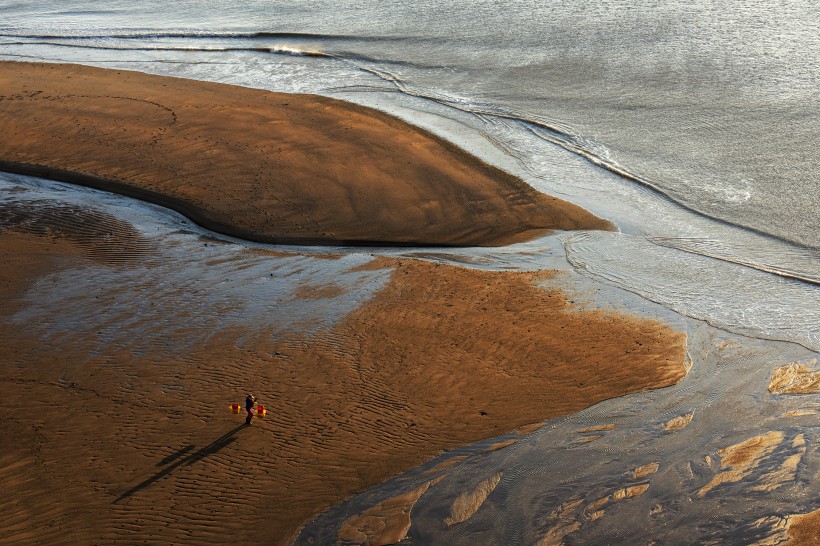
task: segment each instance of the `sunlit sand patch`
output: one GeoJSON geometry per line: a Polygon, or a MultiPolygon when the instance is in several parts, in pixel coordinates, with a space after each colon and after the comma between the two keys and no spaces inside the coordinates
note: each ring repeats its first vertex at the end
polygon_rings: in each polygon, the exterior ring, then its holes
{"type": "Polygon", "coordinates": [[[664,426],[665,430],[679,430],[687,426],[691,421],[694,415],[694,412],[693,412],[680,416],[678,416],[668,421],[664,426]]]}
{"type": "Polygon", "coordinates": [[[790,538],[788,544],[792,546],[815,544],[820,543],[820,508],[810,513],[791,516],[789,519],[788,535],[790,538]]]}
{"type": "Polygon", "coordinates": [[[763,458],[771,453],[784,438],[783,432],[772,431],[765,434],[753,437],[737,444],[722,449],[717,452],[721,457],[721,472],[715,475],[709,483],[701,488],[698,493],[702,496],[723,483],[737,482],[749,475],[759,464],[763,458]]]}
{"type": "Polygon", "coordinates": [[[793,410],[788,412],[783,415],[785,417],[797,417],[817,415],[818,411],[814,409],[807,409],[803,408],[805,409],[801,409],[793,410]]]}
{"type": "Polygon", "coordinates": [[[568,522],[563,522],[551,528],[543,538],[537,542],[537,546],[560,546],[564,544],[563,538],[575,532],[581,528],[581,523],[573,520],[568,522]]]}
{"type": "Polygon", "coordinates": [[[535,423],[521,427],[515,430],[516,433],[520,435],[526,435],[540,428],[544,424],[540,422],[539,423],[535,423]]]}
{"type": "Polygon", "coordinates": [[[547,534],[537,543],[537,546],[560,546],[564,544],[563,540],[567,535],[571,534],[580,529],[581,525],[578,521],[572,521],[571,522],[563,523],[550,529],[547,534]]]}
{"type": "Polygon", "coordinates": [[[759,484],[751,488],[752,491],[763,491],[770,492],[790,482],[794,482],[796,478],[796,474],[798,466],[806,452],[806,442],[803,434],[798,434],[792,442],[791,447],[797,451],[785,459],[779,468],[760,477],[759,484]]]}
{"type": "Polygon", "coordinates": [[[297,288],[294,293],[294,297],[313,300],[332,299],[339,297],[345,293],[345,289],[339,285],[333,284],[326,284],[318,285],[306,284],[297,288]]]}
{"type": "Polygon", "coordinates": [[[579,438],[571,443],[577,445],[582,444],[586,444],[591,443],[603,437],[602,435],[591,435],[579,438]]]}
{"type": "MultiPolygon", "coordinates": [[[[549,514],[548,520],[555,522],[538,543],[539,546],[557,546],[564,544],[564,538],[580,529],[585,521],[595,521],[605,516],[606,512],[604,508],[609,504],[640,496],[648,490],[650,483],[644,482],[620,488],[584,506],[584,500],[571,499],[549,514]]],[[[634,471],[649,472],[643,475],[650,475],[657,470],[656,465],[653,463],[639,468],[634,471]]]]}
{"type": "Polygon", "coordinates": [[[636,497],[641,495],[648,490],[650,483],[645,483],[623,488],[618,490],[612,494],[612,500],[617,502],[626,499],[636,497]]]}
{"type": "Polygon", "coordinates": [[[587,506],[585,510],[588,518],[593,521],[599,519],[605,515],[604,507],[611,502],[617,502],[642,495],[649,487],[650,483],[642,483],[619,489],[608,495],[599,499],[587,506]]]}
{"type": "Polygon", "coordinates": [[[506,441],[495,443],[491,445],[486,449],[482,452],[489,452],[499,450],[514,444],[517,443],[517,440],[510,440],[506,441]]]}
{"type": "Polygon", "coordinates": [[[425,472],[424,476],[428,476],[434,474],[451,467],[456,464],[470,457],[467,456],[457,456],[446,460],[438,464],[429,470],[425,472]]]}
{"type": "Polygon", "coordinates": [[[500,472],[483,481],[479,484],[471,491],[462,493],[453,503],[449,517],[445,519],[445,523],[449,526],[466,521],[479,509],[498,484],[502,476],[500,472]]]}
{"type": "Polygon", "coordinates": [[[410,515],[413,507],[430,486],[434,485],[444,477],[426,483],[417,489],[386,500],[360,514],[350,517],[341,525],[338,535],[338,541],[372,545],[384,545],[398,543],[406,537],[411,525],[410,515]]]}
{"type": "Polygon", "coordinates": [[[599,499],[588,506],[586,510],[596,511],[610,502],[617,502],[622,500],[639,496],[645,492],[649,487],[650,483],[643,483],[621,488],[606,496],[599,499]]]}
{"type": "Polygon", "coordinates": [[[796,546],[812,546],[820,544],[820,509],[804,514],[795,514],[783,516],[772,516],[760,519],[755,523],[755,527],[762,528],[769,528],[770,532],[766,537],[754,543],[754,546],[777,546],[781,545],[796,546]]]}
{"type": "Polygon", "coordinates": [[[650,463],[636,468],[633,472],[633,479],[641,479],[654,474],[658,471],[659,467],[659,463],[650,463]]]}
{"type": "Polygon", "coordinates": [[[583,433],[599,431],[606,431],[611,430],[617,427],[618,425],[614,423],[609,424],[591,426],[581,429],[576,432],[583,433]]]}
{"type": "Polygon", "coordinates": [[[607,496],[600,498],[586,506],[585,511],[593,513],[598,513],[600,508],[601,508],[605,505],[610,501],[610,498],[607,494],[607,496]]]}
{"type": "Polygon", "coordinates": [[[816,364],[816,359],[806,362],[793,362],[787,365],[775,369],[772,375],[768,389],[772,394],[813,394],[820,393],[820,371],[813,369],[816,364]]]}
{"type": "Polygon", "coordinates": [[[571,499],[560,506],[555,510],[549,514],[548,519],[556,522],[538,542],[536,546],[559,546],[563,544],[563,539],[581,528],[581,523],[570,517],[583,504],[583,500],[571,499]]]}

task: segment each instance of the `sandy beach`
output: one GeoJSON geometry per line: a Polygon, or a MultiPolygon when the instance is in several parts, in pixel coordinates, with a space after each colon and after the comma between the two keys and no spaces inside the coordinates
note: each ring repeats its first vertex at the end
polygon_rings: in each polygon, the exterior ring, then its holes
{"type": "MultiPolygon", "coordinates": [[[[390,275],[384,287],[331,327],[298,324],[285,335],[266,322],[214,326],[193,344],[187,316],[163,297],[149,298],[164,322],[141,320],[128,338],[164,331],[167,342],[136,351],[78,329],[46,335],[19,313],[44,284],[66,282],[57,273],[105,270],[116,279],[126,279],[131,268],[157,260],[156,241],[146,239],[121,219],[70,207],[16,208],[6,202],[0,226],[0,327],[2,477],[5,498],[0,505],[1,541],[100,543],[147,541],[152,542],[285,544],[314,514],[452,448],[533,425],[624,394],[672,385],[685,375],[685,335],[658,321],[576,307],[560,289],[560,273],[483,271],[410,259],[376,258],[360,267],[390,275]],[[226,409],[250,384],[270,413],[247,428],[226,409]]],[[[609,224],[574,206],[540,194],[432,136],[373,111],[318,97],[291,97],[247,89],[74,66],[1,63],[0,67],[1,161],[22,170],[107,188],[170,206],[208,227],[262,241],[496,244],[552,229],[610,228],[609,224]]],[[[124,281],[103,287],[106,295],[75,299],[91,316],[106,309],[114,294],[128,299],[131,287],[124,281]]],[[[329,300],[347,289],[327,282],[291,287],[303,301],[329,300]]],[[[288,253],[242,249],[274,264],[288,253]]],[[[187,285],[174,289],[185,297],[187,285]]]]}
{"type": "Polygon", "coordinates": [[[75,182],[160,203],[213,230],[260,242],[314,244],[498,245],[523,240],[553,229],[612,229],[611,224],[570,203],[537,192],[517,178],[484,163],[434,135],[371,109],[315,95],[291,95],[218,84],[80,66],[1,62],[0,67],[0,166],[3,170],[75,182]]]}

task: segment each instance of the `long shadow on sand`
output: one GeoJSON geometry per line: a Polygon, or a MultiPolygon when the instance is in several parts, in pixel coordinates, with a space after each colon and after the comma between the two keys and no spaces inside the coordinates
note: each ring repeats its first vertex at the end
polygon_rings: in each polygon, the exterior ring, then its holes
{"type": "Polygon", "coordinates": [[[238,438],[234,435],[240,430],[247,427],[245,423],[231,430],[209,444],[186,456],[184,455],[194,449],[195,445],[189,445],[181,449],[177,452],[166,457],[156,465],[162,466],[178,459],[176,462],[136,485],[120,495],[112,504],[115,504],[154,484],[180,467],[190,465],[204,458],[217,452],[233,443],[238,438]]]}

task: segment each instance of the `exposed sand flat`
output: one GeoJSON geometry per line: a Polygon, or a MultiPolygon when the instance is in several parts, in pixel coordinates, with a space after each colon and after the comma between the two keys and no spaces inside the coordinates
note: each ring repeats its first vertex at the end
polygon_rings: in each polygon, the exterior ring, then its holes
{"type": "Polygon", "coordinates": [[[434,480],[414,490],[382,502],[361,514],[350,518],[341,525],[338,537],[339,541],[360,544],[367,546],[379,546],[398,543],[405,538],[411,524],[410,513],[413,507],[418,500],[436,480],[434,480]]]}
{"type": "Polygon", "coordinates": [[[758,484],[750,488],[751,491],[760,491],[771,492],[787,484],[796,480],[796,474],[798,467],[806,453],[806,442],[803,434],[799,434],[794,439],[791,446],[794,451],[794,453],[785,457],[779,468],[764,474],[758,478],[758,484]]]}
{"type": "MultiPolygon", "coordinates": [[[[614,502],[625,501],[640,496],[649,489],[650,483],[644,482],[609,491],[604,496],[586,504],[587,499],[580,499],[576,496],[565,502],[545,517],[550,525],[543,537],[537,542],[538,546],[559,546],[565,544],[564,538],[582,528],[585,523],[599,520],[605,516],[607,506],[614,502]]],[[[643,478],[654,473],[657,469],[657,465],[650,471],[644,472],[638,477],[639,471],[647,469],[654,465],[646,465],[635,470],[633,474],[633,479],[643,478]]]]}
{"type": "Polygon", "coordinates": [[[720,465],[721,471],[714,476],[711,481],[698,491],[699,496],[703,496],[715,488],[725,483],[737,482],[749,475],[760,463],[763,458],[772,452],[783,439],[785,435],[779,431],[772,431],[761,435],[750,438],[742,442],[723,448],[717,452],[721,457],[720,465]]]}
{"type": "Polygon", "coordinates": [[[478,484],[473,490],[464,492],[455,499],[451,508],[450,514],[445,520],[445,524],[449,526],[461,523],[468,520],[481,506],[498,484],[503,474],[498,473],[478,484]]]}
{"type": "MultiPolygon", "coordinates": [[[[20,306],[16,296],[41,273],[102,262],[115,268],[127,265],[89,247],[76,237],[21,233],[19,227],[0,232],[0,284],[8,287],[0,309],[0,361],[6,363],[0,378],[0,443],[4,462],[19,461],[28,477],[2,480],[7,501],[0,509],[0,541],[18,537],[47,543],[58,531],[78,542],[152,541],[206,543],[242,542],[282,543],[318,511],[450,448],[552,417],[571,413],[605,398],[674,383],[684,375],[684,335],[653,321],[573,308],[559,291],[540,288],[535,283],[547,274],[486,272],[406,260],[381,259],[369,266],[394,269],[386,288],[332,329],[309,337],[274,338],[263,324],[217,328],[211,336],[181,352],[159,345],[136,352],[107,345],[99,338],[65,332],[45,342],[25,324],[6,320],[20,306]],[[252,383],[270,414],[247,429],[225,407],[252,383]],[[50,508],[31,512],[32,505],[50,508]]],[[[169,305],[161,314],[186,324],[187,318],[169,305]]],[[[103,310],[106,302],[87,297],[76,304],[103,310]]],[[[167,328],[145,319],[131,335],[140,336],[139,328],[167,328]]],[[[151,249],[137,244],[140,260],[150,256],[151,249]]]]}
{"type": "Polygon", "coordinates": [[[691,421],[694,415],[694,412],[683,415],[675,417],[667,422],[664,427],[667,430],[679,430],[687,426],[691,421]]]}
{"type": "Polygon", "coordinates": [[[643,465],[635,469],[632,474],[634,479],[641,479],[656,473],[659,468],[659,463],[648,463],[650,464],[643,465]]]}
{"type": "Polygon", "coordinates": [[[800,362],[795,362],[775,369],[770,380],[769,391],[774,394],[813,394],[820,393],[820,371],[813,368],[816,364],[816,359],[806,363],[800,362]]]}
{"type": "Polygon", "coordinates": [[[755,542],[754,546],[778,546],[782,545],[795,546],[814,546],[820,543],[820,509],[804,514],[793,514],[780,517],[775,516],[760,519],[756,522],[759,527],[768,527],[772,530],[769,535],[763,539],[755,542]]]}
{"type": "Polygon", "coordinates": [[[789,538],[788,545],[793,546],[806,546],[820,543],[820,508],[810,513],[793,515],[788,517],[787,532],[789,538]]]}
{"type": "Polygon", "coordinates": [[[564,544],[563,538],[581,528],[581,523],[571,517],[582,507],[584,500],[573,499],[564,503],[546,517],[556,522],[543,537],[539,541],[536,546],[560,546],[564,544]]]}
{"type": "Polygon", "coordinates": [[[649,484],[641,484],[632,486],[621,489],[612,494],[612,499],[615,501],[620,501],[626,499],[635,497],[641,495],[649,488],[649,484]]]}
{"type": "Polygon", "coordinates": [[[612,225],[574,205],[539,193],[518,179],[484,163],[443,140],[392,117],[370,109],[319,96],[281,94],[233,86],[73,65],[0,62],[0,169],[76,182],[145,199],[169,206],[210,229],[257,241],[285,243],[385,243],[451,245],[492,245],[527,239],[551,229],[612,229],[612,225]]]}

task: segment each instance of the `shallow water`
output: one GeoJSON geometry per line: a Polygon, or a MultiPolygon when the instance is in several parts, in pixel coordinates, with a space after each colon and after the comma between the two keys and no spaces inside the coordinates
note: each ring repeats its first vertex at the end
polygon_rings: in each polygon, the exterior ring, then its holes
{"type": "MultiPolygon", "coordinates": [[[[389,276],[387,271],[349,271],[373,259],[369,254],[352,252],[334,259],[324,257],[333,249],[312,249],[314,256],[279,256],[254,251],[254,245],[237,244],[200,229],[177,214],[157,206],[93,190],[21,176],[0,174],[0,229],[8,228],[14,216],[28,217],[29,232],[46,231],[53,236],[76,238],[76,234],[88,230],[88,216],[95,215],[110,233],[115,219],[133,227],[147,253],[115,243],[109,255],[96,251],[97,259],[83,268],[73,268],[43,277],[26,295],[24,306],[8,322],[33,328],[41,335],[59,337],[62,333],[85,334],[106,351],[125,350],[140,353],[152,347],[165,347],[169,354],[182,354],[217,332],[234,326],[254,334],[256,326],[278,336],[295,330],[301,334],[332,327],[336,320],[360,306],[385,284],[389,276]],[[298,292],[306,287],[331,288],[320,298],[304,298],[298,292]],[[58,207],[71,212],[55,222],[53,210],[58,207]],[[101,300],[90,305],[88,299],[101,300]]],[[[97,239],[95,247],[106,247],[106,241],[97,239]]]]}

